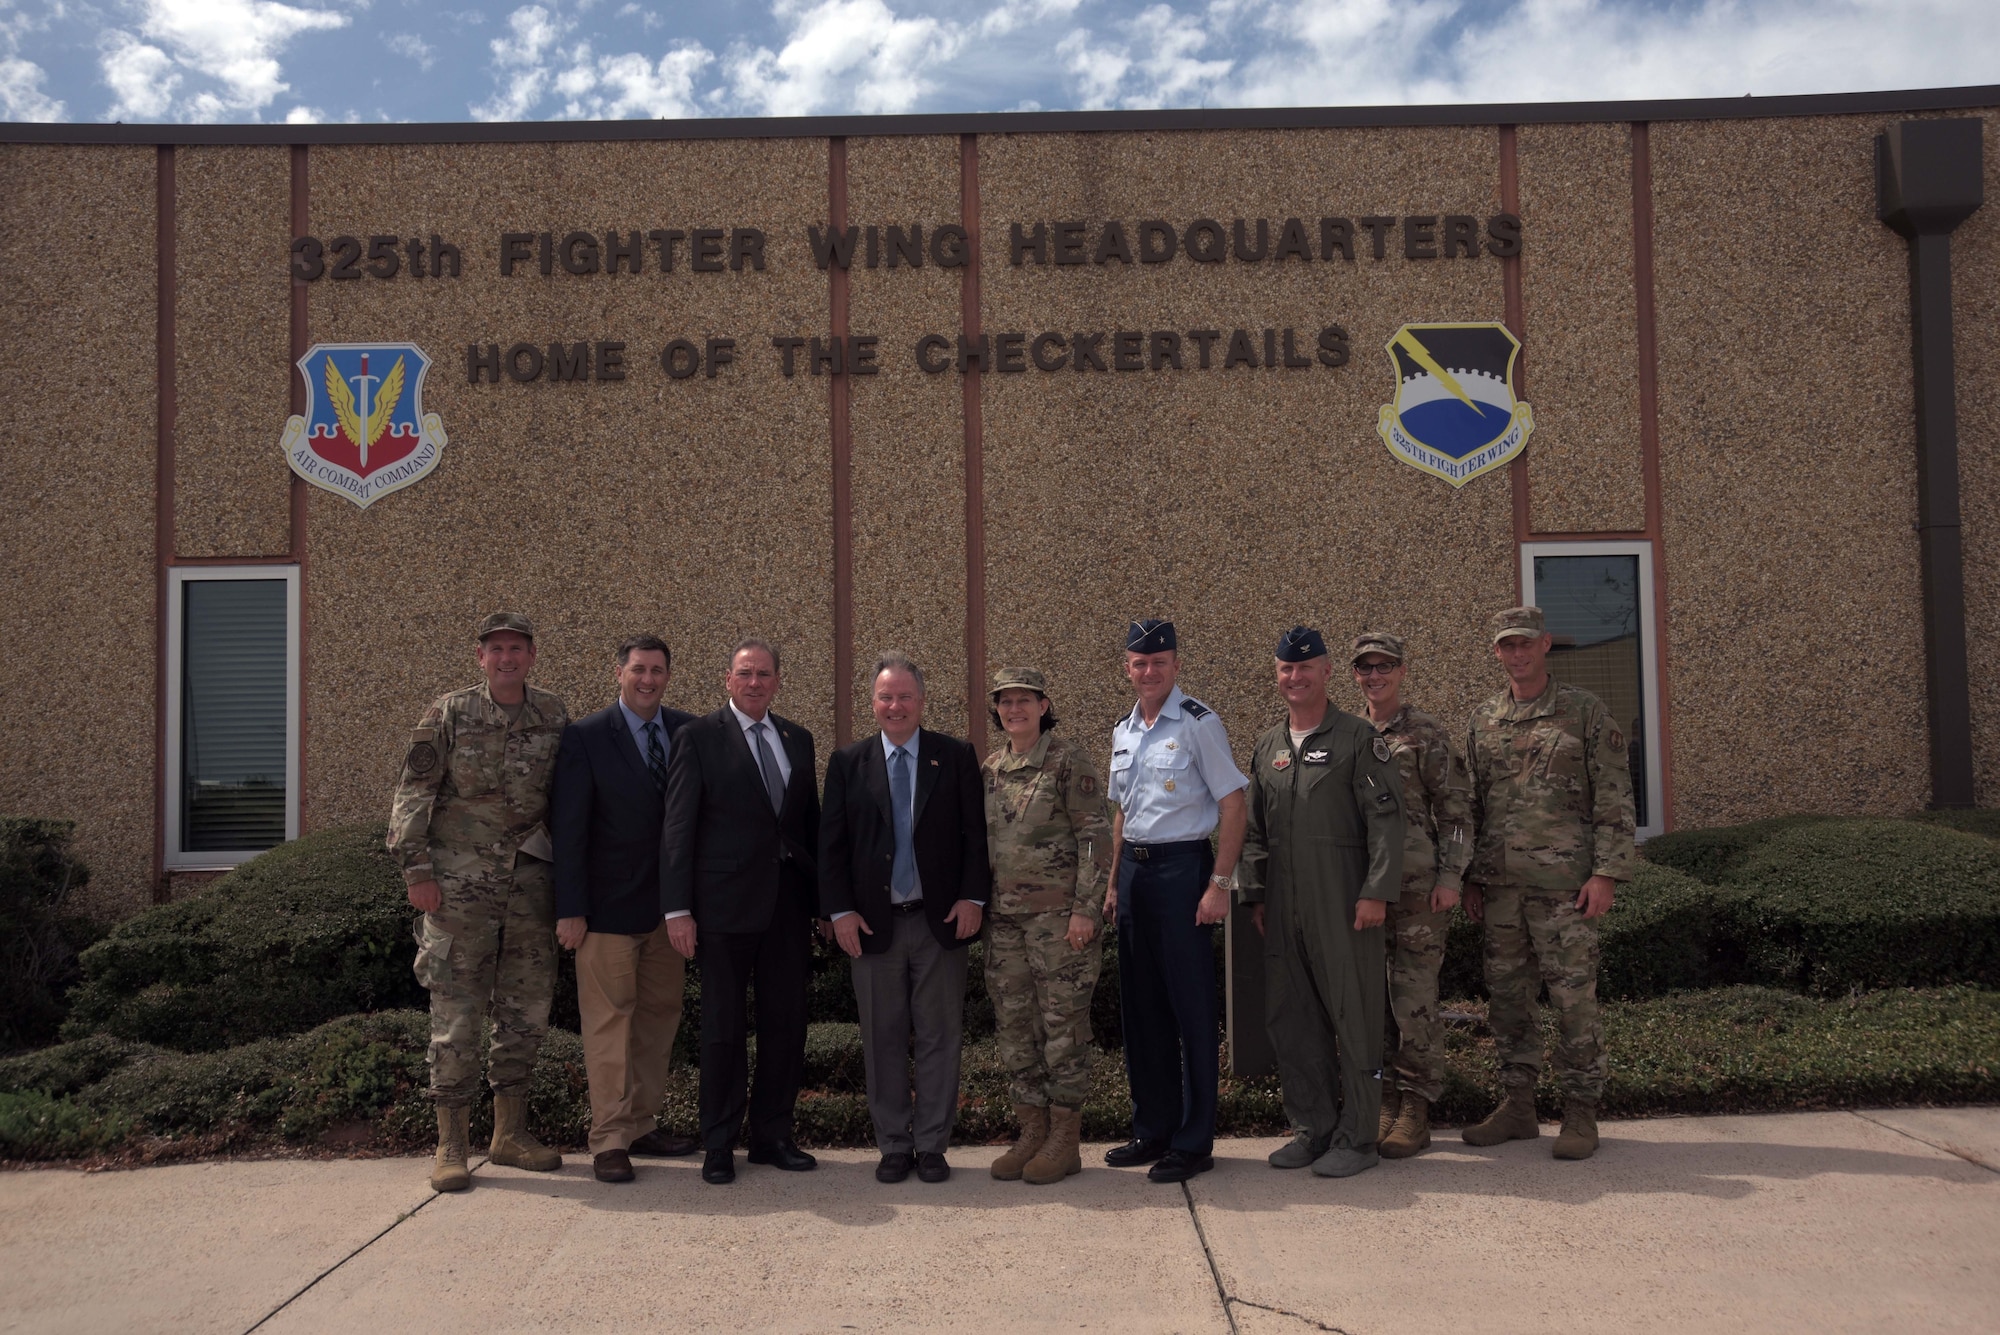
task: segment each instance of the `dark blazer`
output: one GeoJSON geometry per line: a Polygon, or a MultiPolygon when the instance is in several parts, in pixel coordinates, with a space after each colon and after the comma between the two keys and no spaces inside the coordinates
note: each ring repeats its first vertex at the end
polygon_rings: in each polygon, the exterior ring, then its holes
{"type": "Polygon", "coordinates": [[[809,918],[814,908],[815,860],[820,816],[813,735],[798,724],[769,713],[792,768],[781,814],[774,815],[760,771],[731,707],[726,707],[688,723],[678,734],[670,761],[660,848],[659,904],[662,913],[692,911],[699,931],[760,933],[770,927],[780,904],[794,905],[809,918]]]}
{"type": "MultiPolygon", "coordinates": [[[[612,705],[564,728],[552,780],[549,818],[555,854],[554,879],[557,917],[586,917],[591,931],[637,935],[655,930],[661,922],[658,897],[660,840],[664,801],[615,701],[612,705]]],[[[659,714],[671,758],[674,738],[693,715],[662,706],[659,714]]]]}
{"type": "MultiPolygon", "coordinates": [[[[858,910],[872,933],[861,936],[864,953],[879,953],[890,947],[891,879],[894,851],[894,831],[887,767],[880,733],[838,750],[830,759],[819,835],[819,916],[858,910]]],[[[945,917],[960,898],[985,904],[990,896],[991,876],[987,847],[983,785],[974,748],[966,742],[922,728],[918,736],[914,797],[913,844],[927,922],[939,943],[949,950],[965,946],[945,917]]]]}

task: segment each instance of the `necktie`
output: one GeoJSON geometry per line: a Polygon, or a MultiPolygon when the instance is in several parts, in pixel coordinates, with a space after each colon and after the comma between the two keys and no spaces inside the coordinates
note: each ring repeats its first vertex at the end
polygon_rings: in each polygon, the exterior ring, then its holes
{"type": "Polygon", "coordinates": [[[890,768],[890,782],[894,836],[894,855],[892,869],[892,902],[906,903],[915,897],[917,889],[913,847],[912,814],[913,792],[908,753],[903,747],[893,749],[890,768]]]}
{"type": "Polygon", "coordinates": [[[760,767],[774,813],[782,812],[784,793],[784,783],[773,752],[766,736],[769,726],[767,722],[759,721],[753,728],[760,767]]]}
{"type": "Polygon", "coordinates": [[[659,724],[656,719],[646,722],[645,730],[648,738],[647,756],[646,762],[658,790],[663,793],[667,783],[667,761],[660,734],[659,724]]]}

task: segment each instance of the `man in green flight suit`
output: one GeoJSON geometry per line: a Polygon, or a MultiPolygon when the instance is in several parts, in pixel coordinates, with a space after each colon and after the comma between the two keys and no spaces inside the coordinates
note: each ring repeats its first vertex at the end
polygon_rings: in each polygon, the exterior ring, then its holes
{"type": "Polygon", "coordinates": [[[1264,939],[1267,1023],[1281,1077],[1285,1110],[1297,1136],[1269,1157],[1274,1168],[1311,1167],[1318,1176],[1347,1177],[1376,1165],[1384,1027],[1385,916],[1400,893],[1405,832],[1399,772],[1389,744],[1366,721],[1332,707],[1327,694],[1333,665],[1320,632],[1296,626],[1276,646],[1277,684],[1289,717],[1258,739],[1250,774],[1248,830],[1239,869],[1240,890],[1264,939]]]}

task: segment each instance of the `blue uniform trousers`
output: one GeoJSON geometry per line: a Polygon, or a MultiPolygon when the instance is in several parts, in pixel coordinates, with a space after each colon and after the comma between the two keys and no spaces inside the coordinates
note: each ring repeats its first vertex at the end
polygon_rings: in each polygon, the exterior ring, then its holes
{"type": "Polygon", "coordinates": [[[1194,1154],[1212,1153],[1217,1114],[1219,1026],[1216,1001],[1213,927],[1197,926],[1194,916],[1213,869],[1213,855],[1206,841],[1152,847],[1143,861],[1127,846],[1118,871],[1117,940],[1125,1061],[1133,1103],[1133,1138],[1194,1154]]]}

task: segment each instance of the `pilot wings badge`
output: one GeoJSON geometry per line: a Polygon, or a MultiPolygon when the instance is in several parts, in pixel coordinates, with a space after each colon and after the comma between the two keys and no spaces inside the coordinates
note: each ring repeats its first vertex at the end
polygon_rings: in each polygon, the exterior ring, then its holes
{"type": "Polygon", "coordinates": [[[1501,322],[1405,324],[1385,345],[1397,377],[1396,401],[1380,409],[1378,431],[1390,451],[1404,462],[1442,478],[1456,488],[1514,458],[1524,447],[1534,427],[1531,406],[1514,398],[1514,374],[1521,343],[1501,322]]]}
{"type": "Polygon", "coordinates": [[[415,344],[317,344],[296,364],[306,387],[306,412],[289,418],[280,445],[292,470],[311,484],[343,496],[364,509],[381,496],[419,482],[438,465],[447,437],[438,414],[422,411],[422,386],[430,360],[415,344]]]}

